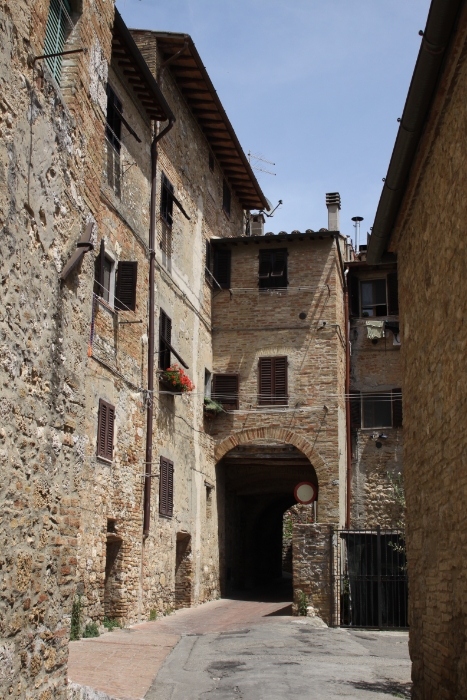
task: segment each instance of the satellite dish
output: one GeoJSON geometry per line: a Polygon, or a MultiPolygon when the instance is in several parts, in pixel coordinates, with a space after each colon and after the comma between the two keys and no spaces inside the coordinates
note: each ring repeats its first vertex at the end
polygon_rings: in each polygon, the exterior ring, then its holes
{"type": "Polygon", "coordinates": [[[269,199],[266,197],[265,197],[267,204],[268,205],[266,211],[271,211],[273,208],[273,206],[269,199]]]}

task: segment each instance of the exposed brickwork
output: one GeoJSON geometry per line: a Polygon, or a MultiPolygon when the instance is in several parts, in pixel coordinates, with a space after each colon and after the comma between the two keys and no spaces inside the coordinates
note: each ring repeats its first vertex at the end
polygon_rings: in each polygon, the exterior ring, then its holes
{"type": "MultiPolygon", "coordinates": [[[[1,498],[3,519],[0,526],[2,583],[0,603],[0,696],[5,697],[63,698],[65,691],[70,615],[76,588],[77,543],[82,511],[78,495],[86,447],[84,377],[92,283],[92,259],[87,254],[76,272],[61,286],[58,275],[89,221],[97,220],[104,115],[92,96],[90,66],[86,54],[78,54],[64,65],[62,86],[60,90],[42,60],[32,67],[32,57],[42,54],[49,3],[22,1],[0,5],[0,224],[2,229],[0,351],[0,380],[2,385],[0,451],[2,475],[1,498]],[[73,90],[66,88],[72,72],[76,75],[73,90]]],[[[90,51],[97,42],[103,49],[102,61],[109,58],[113,3],[97,1],[86,5],[65,48],[77,41],[90,51]]]]}
{"type": "Polygon", "coordinates": [[[467,146],[463,135],[467,126],[465,99],[467,88],[467,18],[465,9],[447,61],[408,187],[407,193],[394,234],[393,247],[398,256],[402,337],[405,483],[407,503],[407,539],[409,584],[410,652],[413,663],[413,697],[417,700],[467,698],[467,666],[465,648],[467,596],[466,540],[467,486],[465,425],[466,421],[465,356],[467,332],[464,320],[467,285],[465,270],[465,179],[467,175],[467,146]]]}

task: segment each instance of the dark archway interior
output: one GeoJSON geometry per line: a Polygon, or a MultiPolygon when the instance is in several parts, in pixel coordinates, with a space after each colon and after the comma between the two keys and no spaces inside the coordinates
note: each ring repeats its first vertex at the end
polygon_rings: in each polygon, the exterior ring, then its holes
{"type": "Polygon", "coordinates": [[[269,442],[265,444],[242,445],[232,450],[219,462],[217,469],[221,587],[222,595],[267,588],[282,579],[282,547],[283,515],[286,510],[295,504],[294,489],[300,481],[309,481],[318,486],[315,470],[306,456],[293,446],[269,442]]]}

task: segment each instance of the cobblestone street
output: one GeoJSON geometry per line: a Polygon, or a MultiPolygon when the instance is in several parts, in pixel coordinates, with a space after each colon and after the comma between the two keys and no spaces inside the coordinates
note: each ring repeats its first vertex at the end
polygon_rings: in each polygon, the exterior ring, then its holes
{"type": "MultiPolygon", "coordinates": [[[[106,634],[97,639],[82,640],[70,644],[69,678],[71,682],[99,691],[119,700],[181,700],[208,698],[218,700],[306,699],[329,700],[340,698],[383,700],[393,697],[410,698],[410,664],[407,647],[407,633],[336,629],[321,626],[318,619],[292,617],[289,602],[265,602],[223,599],[192,609],[181,610],[165,618],[106,634]]],[[[98,693],[86,692],[87,698],[100,697],[98,693]]]]}

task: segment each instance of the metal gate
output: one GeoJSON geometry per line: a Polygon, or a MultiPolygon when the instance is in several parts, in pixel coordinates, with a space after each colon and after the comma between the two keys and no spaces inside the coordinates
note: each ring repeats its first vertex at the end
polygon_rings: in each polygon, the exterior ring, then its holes
{"type": "Polygon", "coordinates": [[[334,596],[333,615],[335,624],[343,627],[394,628],[408,628],[408,586],[404,536],[402,532],[397,530],[382,530],[378,527],[374,530],[336,530],[334,536],[334,596]]]}

